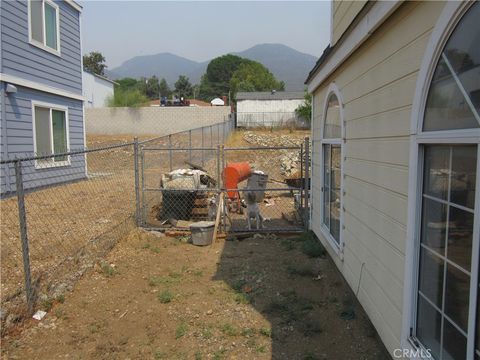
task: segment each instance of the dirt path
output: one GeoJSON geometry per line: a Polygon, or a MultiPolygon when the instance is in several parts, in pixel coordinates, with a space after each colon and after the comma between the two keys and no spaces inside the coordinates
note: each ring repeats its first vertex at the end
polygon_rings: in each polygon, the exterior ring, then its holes
{"type": "Polygon", "coordinates": [[[11,335],[3,340],[2,353],[4,359],[248,359],[384,359],[388,357],[372,326],[327,257],[312,258],[303,253],[302,249],[311,255],[319,255],[308,240],[301,241],[297,238],[257,237],[241,241],[219,241],[212,247],[198,247],[170,238],[135,230],[112,250],[105,263],[97,265],[77,283],[74,290],[56,303],[40,323],[32,319],[20,338],[11,335]]]}

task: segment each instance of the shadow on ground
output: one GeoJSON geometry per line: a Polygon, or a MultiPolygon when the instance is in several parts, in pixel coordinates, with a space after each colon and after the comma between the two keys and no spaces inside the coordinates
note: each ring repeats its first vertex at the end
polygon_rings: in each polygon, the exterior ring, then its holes
{"type": "Polygon", "coordinates": [[[235,240],[226,242],[218,263],[218,268],[213,280],[223,280],[236,292],[235,301],[240,304],[249,304],[271,324],[271,329],[263,329],[258,336],[266,335],[271,337],[272,359],[385,359],[389,357],[374,328],[348,286],[325,253],[318,240],[306,234],[280,238],[274,235],[258,235],[241,241],[235,240]]]}

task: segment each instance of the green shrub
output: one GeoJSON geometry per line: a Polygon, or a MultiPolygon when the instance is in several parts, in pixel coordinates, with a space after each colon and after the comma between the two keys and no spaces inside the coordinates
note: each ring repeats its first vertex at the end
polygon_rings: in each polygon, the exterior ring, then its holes
{"type": "Polygon", "coordinates": [[[310,233],[304,233],[299,240],[303,241],[302,242],[302,251],[307,255],[310,257],[321,257],[325,256],[326,253],[324,248],[318,239],[317,240],[313,234],[309,232],[310,233]]]}
{"type": "Polygon", "coordinates": [[[126,90],[119,88],[114,89],[114,95],[107,99],[107,105],[110,107],[138,107],[148,103],[149,99],[138,90],[134,90],[130,89],[126,90]]]}
{"type": "Polygon", "coordinates": [[[262,335],[267,337],[271,337],[271,329],[266,327],[262,327],[260,330],[260,334],[262,334],[262,335]]]}
{"type": "Polygon", "coordinates": [[[238,329],[237,329],[232,325],[227,323],[223,325],[222,324],[221,330],[225,335],[232,336],[237,336],[238,334],[238,329]]]}
{"type": "Polygon", "coordinates": [[[188,328],[187,324],[184,322],[183,322],[176,328],[175,338],[178,339],[186,335],[188,328]]]}
{"type": "Polygon", "coordinates": [[[173,298],[173,294],[168,290],[165,290],[160,293],[159,292],[158,298],[161,303],[169,303],[171,302],[173,298]]]}

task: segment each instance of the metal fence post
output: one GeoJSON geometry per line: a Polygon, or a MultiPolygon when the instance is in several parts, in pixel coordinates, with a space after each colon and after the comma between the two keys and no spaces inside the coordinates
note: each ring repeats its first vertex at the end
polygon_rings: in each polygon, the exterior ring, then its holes
{"type": "Polygon", "coordinates": [[[221,145],[217,145],[217,155],[216,153],[217,161],[217,187],[220,192],[221,189],[222,182],[221,179],[221,145]]]}
{"type": "Polygon", "coordinates": [[[192,160],[192,132],[193,131],[189,130],[189,161],[191,164],[192,160]]]}
{"type": "Polygon", "coordinates": [[[310,149],[309,137],[305,137],[305,147],[304,145],[305,153],[305,174],[304,189],[305,193],[304,206],[305,226],[305,230],[308,231],[309,229],[309,189],[310,177],[309,173],[310,159],[310,149]]]}
{"type": "Polygon", "coordinates": [[[169,168],[171,172],[173,169],[173,162],[172,155],[173,157],[172,150],[172,134],[168,135],[169,145],[169,168]]]}
{"type": "Polygon", "coordinates": [[[140,200],[139,179],[139,150],[138,137],[134,137],[134,165],[135,187],[135,196],[136,210],[135,217],[137,226],[140,226],[141,219],[140,218],[140,200]]]}
{"type": "MultiPolygon", "coordinates": [[[[227,205],[226,201],[227,199],[225,191],[223,194],[223,202],[222,200],[223,207],[222,211],[223,217],[222,217],[224,233],[228,232],[227,231],[226,226],[227,209],[227,205]]],[[[225,162],[226,164],[225,155],[225,146],[221,144],[221,170],[222,172],[225,168],[225,162]]],[[[222,177],[222,189],[225,189],[225,186],[223,176],[222,177]]]]}
{"type": "Polygon", "coordinates": [[[20,231],[22,247],[22,253],[25,281],[26,297],[29,313],[33,312],[34,299],[34,295],[31,280],[31,274],[29,254],[29,244],[27,230],[26,212],[25,205],[22,171],[22,164],[18,159],[15,163],[16,189],[17,195],[19,219],[20,231]]]}
{"type": "MultiPolygon", "coordinates": [[[[302,181],[305,181],[304,174],[304,145],[302,142],[300,150],[300,178],[304,180],[302,181]]],[[[304,200],[304,196],[300,196],[300,208],[303,209],[304,200]]],[[[305,195],[304,192],[306,191],[303,191],[303,195],[305,195]]]]}
{"type": "Polygon", "coordinates": [[[142,171],[141,172],[141,184],[142,188],[141,197],[141,209],[139,210],[141,215],[140,214],[141,220],[141,224],[145,226],[147,218],[146,214],[146,210],[145,189],[145,158],[143,148],[141,152],[140,150],[140,162],[142,171]]]}
{"type": "Polygon", "coordinates": [[[204,151],[205,146],[204,131],[204,127],[202,127],[201,142],[202,152],[201,150],[202,158],[202,166],[204,166],[205,162],[205,149],[204,151]]]}
{"type": "Polygon", "coordinates": [[[214,126],[210,125],[210,147],[213,148],[213,127],[214,126]]]}

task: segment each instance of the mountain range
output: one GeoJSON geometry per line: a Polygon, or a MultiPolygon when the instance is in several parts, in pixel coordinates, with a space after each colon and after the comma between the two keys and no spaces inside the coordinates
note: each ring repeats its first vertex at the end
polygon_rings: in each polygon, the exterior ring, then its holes
{"type": "MultiPolygon", "coordinates": [[[[173,85],[180,75],[184,75],[188,76],[192,84],[198,84],[207,67],[210,60],[203,62],[198,62],[170,53],[162,53],[153,55],[139,56],[129,59],[119,66],[110,70],[107,70],[106,75],[113,80],[125,77],[131,77],[135,78],[148,77],[155,75],[159,78],[165,78],[170,85],[173,85]]],[[[315,56],[303,53],[282,44],[260,44],[240,52],[234,52],[232,54],[260,62],[265,66],[274,74],[276,78],[285,82],[286,90],[292,91],[303,90],[305,86],[304,82],[309,72],[313,67],[317,59],[315,56]]]]}

